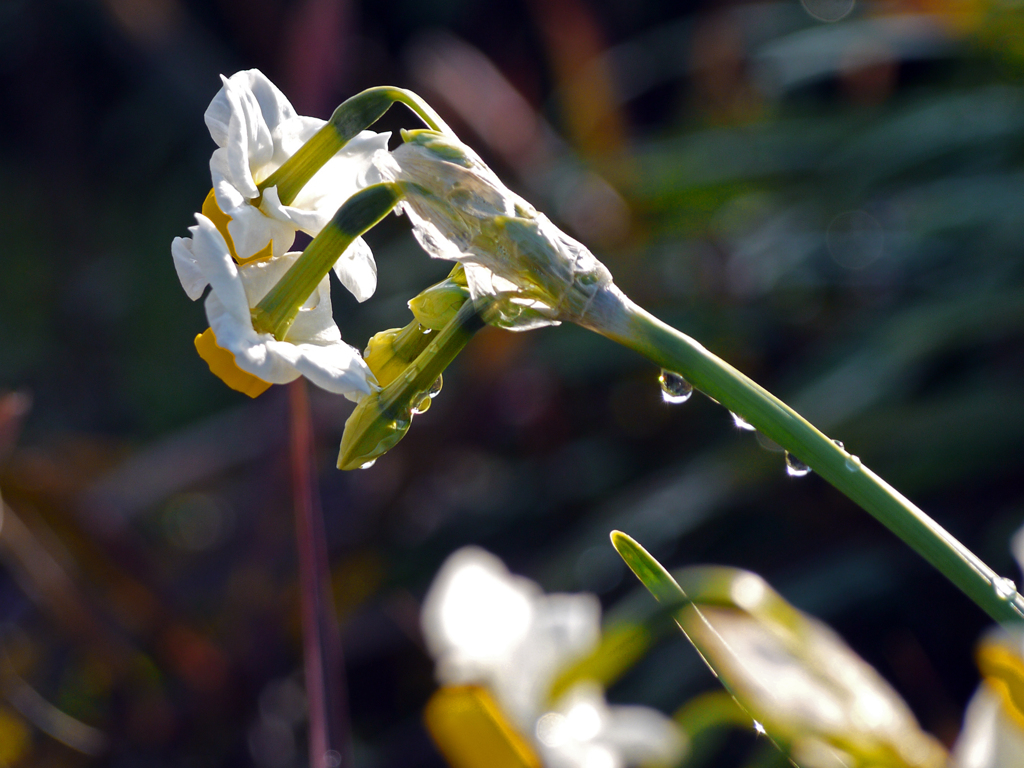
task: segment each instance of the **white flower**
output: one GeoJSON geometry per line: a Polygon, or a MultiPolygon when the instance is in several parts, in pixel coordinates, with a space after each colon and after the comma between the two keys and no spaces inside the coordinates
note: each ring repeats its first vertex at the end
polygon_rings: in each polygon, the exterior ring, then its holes
{"type": "MultiPolygon", "coordinates": [[[[191,228],[192,238],[176,238],[172,244],[172,252],[186,291],[193,300],[200,297],[207,283],[212,287],[204,307],[217,345],[231,353],[238,368],[270,384],[288,383],[303,375],[322,388],[356,401],[376,387],[372,374],[356,350],[344,342],[332,316],[328,276],[324,277],[317,290],[304,305],[283,339],[278,340],[269,334],[255,332],[249,312],[277,282],[301,253],[293,252],[236,265],[223,236],[207,217],[197,213],[197,225],[191,228]]],[[[231,383],[222,372],[215,370],[226,382],[231,383]]]]}
{"type": "MultiPolygon", "coordinates": [[[[957,768],[1024,768],[1024,632],[1016,628],[993,629],[981,642],[976,655],[983,679],[968,705],[962,729],[953,752],[953,765],[957,768]]],[[[1011,549],[1021,569],[1024,570],[1024,528],[1020,528],[1011,540],[1011,549]]]]}
{"type": "Polygon", "coordinates": [[[962,731],[953,751],[953,765],[957,768],[1024,768],[1024,731],[1019,723],[1008,713],[1006,700],[988,683],[983,682],[970,701],[965,713],[962,731]]]}
{"type": "Polygon", "coordinates": [[[522,734],[532,740],[547,763],[555,768],[612,768],[650,759],[670,759],[680,749],[681,738],[666,717],[647,707],[607,707],[599,686],[584,682],[572,688],[553,708],[547,698],[558,674],[571,663],[594,649],[600,637],[600,604],[592,594],[544,594],[536,583],[510,574],[499,559],[479,548],[467,547],[452,554],[441,568],[423,603],[422,622],[427,646],[436,661],[436,675],[443,685],[477,684],[489,689],[501,708],[522,734]]]}
{"type": "Polygon", "coordinates": [[[535,732],[546,765],[550,768],[620,768],[624,765],[671,764],[678,758],[682,745],[682,738],[670,721],[655,710],[640,706],[607,706],[601,688],[595,684],[580,683],[568,692],[551,711],[545,713],[537,721],[535,732]]]}
{"type": "MultiPolygon", "coordinates": [[[[283,256],[293,244],[296,230],[314,236],[319,233],[346,199],[369,183],[367,173],[372,172],[371,156],[386,149],[389,134],[364,131],[352,139],[312,177],[289,205],[281,205],[276,186],[266,189],[261,198],[257,185],[272,174],[325,124],[324,120],[298,115],[286,98],[259,70],[251,69],[223,79],[223,85],[205,112],[205,121],[218,148],[213,154],[210,163],[216,207],[227,219],[222,230],[230,250],[240,263],[252,257],[283,256]]],[[[335,268],[341,281],[360,301],[371,296],[376,284],[376,268],[369,248],[360,237],[351,245],[335,268]]],[[[204,208],[204,212],[212,219],[214,211],[204,208]]]]}

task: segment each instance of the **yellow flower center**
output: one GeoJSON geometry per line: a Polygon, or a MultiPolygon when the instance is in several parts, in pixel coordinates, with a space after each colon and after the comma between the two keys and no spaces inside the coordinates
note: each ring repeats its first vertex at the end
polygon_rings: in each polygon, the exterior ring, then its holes
{"type": "Polygon", "coordinates": [[[209,328],[201,334],[197,335],[194,342],[199,355],[209,365],[210,371],[231,388],[247,395],[252,398],[257,397],[269,388],[271,384],[239,368],[232,353],[218,345],[213,329],[209,328]]]}
{"type": "Polygon", "coordinates": [[[1004,711],[1017,725],[1020,729],[1024,731],[1024,659],[1010,649],[996,642],[985,642],[979,648],[977,654],[977,664],[986,682],[995,690],[1002,702],[1004,711]]]}
{"type": "Polygon", "coordinates": [[[525,738],[510,724],[488,691],[478,686],[444,686],[429,699],[424,712],[425,724],[439,749],[452,768],[541,768],[541,761],[525,738]]]}
{"type": "Polygon", "coordinates": [[[236,251],[233,239],[228,230],[228,223],[233,219],[222,211],[217,203],[214,190],[211,189],[202,206],[201,212],[212,222],[224,238],[230,253],[237,264],[244,265],[271,258],[273,254],[273,241],[269,241],[264,247],[250,257],[244,259],[239,257],[236,251]]]}

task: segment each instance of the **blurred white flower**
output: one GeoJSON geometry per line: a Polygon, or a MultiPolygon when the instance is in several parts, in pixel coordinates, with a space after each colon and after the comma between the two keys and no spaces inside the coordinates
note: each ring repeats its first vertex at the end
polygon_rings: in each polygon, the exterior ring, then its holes
{"type": "Polygon", "coordinates": [[[1008,703],[995,686],[986,681],[981,684],[968,704],[961,733],[953,750],[953,764],[958,768],[1024,768],[1024,733],[1018,716],[1014,717],[1008,710],[1008,703]]]}
{"type": "Polygon", "coordinates": [[[668,761],[679,754],[681,738],[669,719],[647,707],[608,707],[600,687],[591,683],[576,684],[553,707],[547,699],[558,674],[571,662],[594,650],[600,638],[600,604],[592,594],[544,594],[536,583],[510,574],[499,558],[473,546],[453,553],[441,568],[423,603],[422,622],[427,646],[435,661],[438,680],[443,686],[476,685],[485,686],[520,733],[531,740],[546,764],[556,768],[611,768],[653,760],[668,761]]]}
{"type": "MultiPolygon", "coordinates": [[[[1024,632],[1018,629],[999,628],[991,631],[979,644],[977,660],[983,679],[968,705],[961,732],[953,750],[953,764],[958,768],[1024,768],[1024,632]]],[[[1020,528],[1011,540],[1011,549],[1021,569],[1024,570],[1024,528],[1020,528]]]]}
{"type": "MultiPolygon", "coordinates": [[[[378,152],[386,150],[390,133],[360,132],[318,170],[288,205],[282,204],[275,185],[261,193],[257,185],[271,175],[326,123],[322,119],[297,115],[287,98],[259,70],[253,69],[222,78],[223,85],[206,110],[205,121],[217,147],[210,161],[213,190],[202,210],[220,229],[233,256],[241,264],[249,259],[284,255],[293,244],[296,230],[314,236],[319,233],[346,199],[369,183],[367,173],[375,174],[370,159],[378,152]]],[[[343,284],[361,301],[372,295],[376,285],[376,269],[371,252],[363,239],[356,239],[334,267],[343,284]]]]}
{"type": "Polygon", "coordinates": [[[584,682],[575,686],[549,711],[540,716],[536,723],[535,733],[545,764],[551,768],[619,768],[625,765],[671,764],[679,757],[683,746],[682,737],[670,720],[651,708],[640,706],[608,706],[599,685],[584,682]]]}
{"type": "Polygon", "coordinates": [[[298,251],[236,265],[221,233],[207,217],[197,213],[197,225],[190,228],[192,238],[176,238],[172,244],[172,252],[187,293],[194,300],[200,297],[207,283],[212,287],[204,306],[214,339],[203,340],[206,333],[197,338],[197,347],[214,372],[232,387],[254,396],[262,390],[252,377],[269,385],[288,383],[302,375],[321,388],[356,400],[376,389],[373,377],[357,350],[342,341],[340,332],[333,320],[328,277],[324,277],[317,290],[304,305],[283,339],[254,331],[250,310],[278,281],[299,256],[298,251]],[[217,348],[231,354],[232,359],[218,352],[217,348]]]}

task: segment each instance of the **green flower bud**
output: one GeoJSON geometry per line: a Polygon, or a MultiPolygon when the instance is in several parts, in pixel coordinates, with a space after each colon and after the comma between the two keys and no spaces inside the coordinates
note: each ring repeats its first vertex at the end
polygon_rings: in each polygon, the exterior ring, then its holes
{"type": "Polygon", "coordinates": [[[428,288],[409,301],[408,305],[414,316],[421,325],[434,330],[440,330],[451,320],[469,297],[468,288],[449,279],[428,288]]]}
{"type": "Polygon", "coordinates": [[[339,453],[338,468],[344,470],[351,470],[366,467],[397,444],[407,432],[411,424],[412,412],[408,407],[396,416],[382,404],[382,393],[377,393],[363,399],[356,407],[346,422],[339,453]]]}

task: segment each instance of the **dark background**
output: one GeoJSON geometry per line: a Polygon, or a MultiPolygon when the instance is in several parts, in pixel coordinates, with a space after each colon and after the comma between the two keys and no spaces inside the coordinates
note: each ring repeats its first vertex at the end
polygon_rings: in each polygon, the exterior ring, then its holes
{"type": "MultiPolygon", "coordinates": [[[[194,353],[192,338],[206,326],[201,305],[188,302],[174,274],[168,245],[186,231],[208,190],[211,142],[201,117],[223,74],[258,66],[306,113],[324,117],[361,88],[388,83],[420,91],[508,183],[604,259],[624,292],[781,396],[916,502],[1002,573],[1017,578],[1007,541],[1024,517],[1024,346],[1021,16],[998,3],[927,0],[858,5],[837,23],[820,22],[797,2],[760,3],[554,0],[295,1],[0,0],[0,389],[19,393],[2,401],[0,486],[10,508],[0,533],[0,607],[5,661],[0,716],[0,758],[13,765],[292,766],[304,761],[298,592],[288,467],[286,389],[277,386],[254,401],[225,388],[194,353]],[[107,746],[90,758],[43,733],[47,708],[25,709],[24,685],[64,712],[106,733],[107,746]]],[[[828,621],[903,694],[926,728],[950,744],[977,677],[970,654],[988,618],[877,523],[813,475],[798,480],[705,396],[676,407],[661,403],[655,369],[637,356],[572,326],[518,334],[485,329],[446,372],[443,392],[398,447],[369,470],[342,474],[333,465],[349,402],[312,391],[322,502],[347,662],[357,766],[440,765],[418,718],[434,682],[418,634],[417,604],[443,558],[465,542],[486,547],[549,590],[596,591],[608,609],[645,598],[606,540],[612,527],[628,531],[670,567],[713,562],[756,570],[798,606],[828,621]]],[[[418,250],[404,220],[391,218],[371,233],[381,286],[363,306],[335,286],[335,314],[346,340],[360,348],[374,332],[409,321],[404,302],[448,271],[418,250]]],[[[669,713],[715,683],[682,636],[671,636],[608,692],[612,701],[647,703],[669,713]]],[[[383,122],[389,130],[417,123],[397,107],[383,122]]],[[[827,17],[843,4],[809,7],[827,17]]]]}

